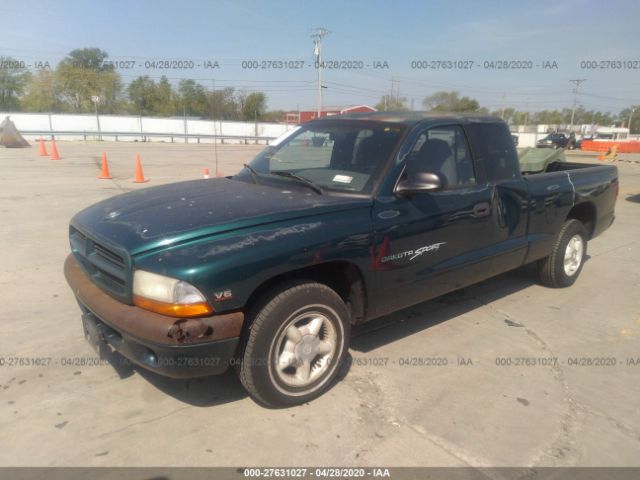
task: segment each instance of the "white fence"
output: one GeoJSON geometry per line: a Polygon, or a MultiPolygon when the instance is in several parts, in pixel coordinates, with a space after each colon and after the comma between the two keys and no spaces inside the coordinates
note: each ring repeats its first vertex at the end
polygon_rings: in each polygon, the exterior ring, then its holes
{"type": "Polygon", "coordinates": [[[518,148],[531,147],[535,147],[538,140],[543,138],[549,134],[545,133],[521,133],[513,132],[511,133],[518,136],[518,148]]]}
{"type": "Polygon", "coordinates": [[[77,140],[144,141],[182,142],[195,143],[211,143],[215,141],[219,143],[267,143],[294,127],[284,124],[201,120],[182,118],[161,118],[130,116],[79,114],[0,113],[0,121],[8,115],[27,140],[35,140],[42,136],[49,138],[55,135],[56,139],[77,140]]]}

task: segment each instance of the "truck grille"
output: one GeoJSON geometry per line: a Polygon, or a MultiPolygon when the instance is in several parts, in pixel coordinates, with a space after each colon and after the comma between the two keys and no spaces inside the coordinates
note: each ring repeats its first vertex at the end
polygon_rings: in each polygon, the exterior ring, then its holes
{"type": "Polygon", "coordinates": [[[120,252],[116,249],[107,246],[94,240],[75,228],[70,226],[69,236],[72,252],[85,271],[97,285],[111,295],[126,302],[130,301],[129,281],[130,271],[128,255],[124,252],[120,252]]]}

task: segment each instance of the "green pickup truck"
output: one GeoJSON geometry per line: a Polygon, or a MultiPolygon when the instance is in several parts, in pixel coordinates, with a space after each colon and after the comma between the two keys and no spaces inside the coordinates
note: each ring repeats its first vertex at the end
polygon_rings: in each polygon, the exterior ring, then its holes
{"type": "Polygon", "coordinates": [[[588,242],[612,225],[619,185],[616,167],[551,161],[541,173],[522,172],[508,127],[496,117],[383,112],[330,117],[307,123],[271,144],[232,178],[189,181],[132,191],[98,203],[74,215],[68,231],[72,253],[66,260],[64,272],[81,308],[86,339],[103,350],[116,351],[139,366],[173,378],[220,374],[235,365],[243,385],[255,400],[267,406],[295,405],[317,397],[331,385],[348,353],[350,327],[535,261],[542,282],[554,288],[573,285],[582,269],[588,242]]]}

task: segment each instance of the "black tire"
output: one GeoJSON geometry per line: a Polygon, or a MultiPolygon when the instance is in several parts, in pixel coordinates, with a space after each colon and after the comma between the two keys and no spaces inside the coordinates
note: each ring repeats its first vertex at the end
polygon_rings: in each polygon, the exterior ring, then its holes
{"type": "Polygon", "coordinates": [[[305,403],[319,396],[331,386],[347,354],[350,331],[349,313],[340,296],[326,285],[309,281],[297,281],[283,285],[265,296],[261,306],[257,310],[246,334],[244,350],[240,352],[238,373],[241,382],[252,398],[260,404],[271,407],[284,407],[305,403]],[[303,365],[297,353],[308,358],[317,353],[315,360],[310,360],[311,370],[307,369],[307,380],[301,372],[302,380],[298,379],[298,365],[303,365]],[[284,369],[278,367],[277,360],[282,361],[283,350],[288,346],[295,345],[293,352],[289,354],[295,364],[284,369]],[[322,356],[310,347],[315,346],[316,337],[318,342],[327,340],[327,345],[334,344],[332,353],[322,356]],[[292,325],[298,333],[305,332],[298,343],[291,341],[287,332],[292,325]],[[311,333],[311,322],[321,317],[321,324],[315,338],[311,333]],[[297,386],[286,382],[309,381],[309,385],[297,386]]]}
{"type": "Polygon", "coordinates": [[[574,219],[570,219],[565,222],[560,231],[550,255],[538,261],[538,271],[541,282],[545,285],[554,288],[561,288],[573,285],[577,279],[583,267],[587,251],[587,234],[584,225],[579,221],[574,219]],[[576,236],[580,237],[582,244],[582,249],[577,267],[569,268],[569,273],[565,268],[565,255],[570,241],[576,236]]]}

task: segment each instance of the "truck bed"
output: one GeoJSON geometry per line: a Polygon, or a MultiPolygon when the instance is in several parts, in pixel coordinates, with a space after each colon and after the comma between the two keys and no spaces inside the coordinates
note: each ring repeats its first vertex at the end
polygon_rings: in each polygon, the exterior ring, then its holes
{"type": "MultiPolygon", "coordinates": [[[[539,239],[536,250],[542,255],[546,252],[569,211],[578,205],[586,214],[590,214],[596,219],[587,226],[589,238],[594,238],[610,226],[614,219],[614,207],[618,192],[618,169],[612,165],[597,165],[573,162],[554,162],[548,165],[545,172],[522,175],[528,186],[530,209],[529,234],[539,239]]],[[[532,251],[531,260],[538,256],[538,252],[532,251]]]]}

